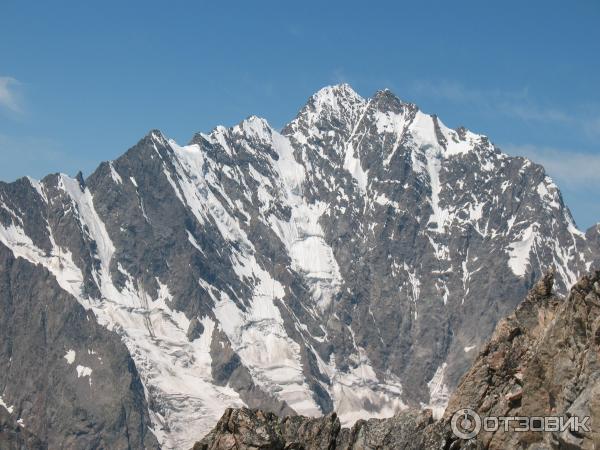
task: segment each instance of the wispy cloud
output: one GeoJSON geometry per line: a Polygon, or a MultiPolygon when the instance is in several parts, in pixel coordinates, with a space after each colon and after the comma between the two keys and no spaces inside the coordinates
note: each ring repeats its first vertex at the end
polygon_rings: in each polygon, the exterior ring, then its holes
{"type": "Polygon", "coordinates": [[[19,81],[11,77],[4,76],[0,76],[0,108],[1,108],[13,113],[22,113],[23,111],[21,97],[19,93],[19,88],[21,84],[19,81]]]}
{"type": "Polygon", "coordinates": [[[443,98],[458,103],[470,103],[492,107],[500,102],[505,103],[509,102],[514,103],[521,102],[528,97],[528,93],[526,89],[518,91],[505,91],[497,89],[489,90],[484,90],[468,87],[459,82],[444,80],[439,82],[435,82],[424,80],[419,80],[413,83],[413,89],[417,94],[443,98]]]}
{"type": "Polygon", "coordinates": [[[600,117],[597,117],[586,121],[585,126],[585,130],[588,134],[589,135],[593,137],[600,137],[600,117]]]}
{"type": "Polygon", "coordinates": [[[580,129],[590,137],[600,137],[600,112],[596,111],[589,112],[567,111],[555,106],[542,105],[533,100],[527,88],[512,91],[496,89],[485,90],[467,87],[461,83],[444,80],[436,83],[429,81],[418,81],[413,84],[413,90],[419,95],[442,98],[455,103],[472,105],[489,113],[498,114],[526,121],[565,125],[580,129]]]}
{"type": "Polygon", "coordinates": [[[566,149],[543,147],[532,145],[516,145],[508,144],[500,146],[502,150],[512,155],[519,156],[524,156],[543,166],[551,177],[556,179],[560,184],[571,188],[584,187],[588,187],[600,188],[600,154],[587,153],[566,149]]]}
{"type": "Polygon", "coordinates": [[[348,76],[344,68],[338,67],[337,67],[332,71],[331,76],[331,80],[336,84],[344,83],[348,83],[351,84],[351,81],[348,76]]]}

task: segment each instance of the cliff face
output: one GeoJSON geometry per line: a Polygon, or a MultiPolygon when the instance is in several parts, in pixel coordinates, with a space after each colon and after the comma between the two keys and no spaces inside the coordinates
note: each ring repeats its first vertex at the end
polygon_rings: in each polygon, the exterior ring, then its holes
{"type": "Polygon", "coordinates": [[[538,283],[512,315],[499,323],[491,339],[462,380],[450,401],[444,419],[448,421],[453,411],[462,408],[471,408],[483,416],[564,416],[589,417],[590,432],[572,433],[566,430],[562,433],[512,432],[480,433],[477,438],[488,448],[511,448],[541,445],[545,448],[597,448],[600,442],[600,423],[600,271],[583,278],[573,286],[567,300],[551,294],[552,276],[548,274],[538,283]]]}
{"type": "MultiPolygon", "coordinates": [[[[352,429],[341,428],[335,414],[319,419],[296,417],[280,419],[273,415],[245,409],[227,411],[215,429],[195,446],[194,450],[269,448],[276,449],[394,449],[403,448],[426,449],[443,448],[448,449],[471,448],[504,449],[513,448],[546,449],[571,448],[596,449],[600,444],[600,406],[600,270],[582,278],[574,285],[566,299],[553,294],[554,273],[548,273],[538,282],[512,314],[498,323],[492,337],[477,357],[450,398],[447,410],[439,421],[434,421],[429,410],[406,410],[389,419],[375,419],[357,422],[352,429]],[[589,429],[537,432],[515,432],[518,425],[512,421],[507,432],[502,425],[496,432],[482,430],[470,440],[459,439],[452,431],[452,418],[455,412],[466,408],[471,409],[481,417],[575,417],[589,429]]],[[[468,432],[471,428],[467,427],[458,431],[468,432]]]]}
{"type": "Polygon", "coordinates": [[[0,365],[0,449],[22,449],[158,448],[158,443],[149,429],[150,423],[144,391],[133,361],[117,334],[99,325],[93,313],[85,310],[73,297],[61,289],[53,276],[41,266],[36,266],[21,258],[14,258],[11,252],[0,243],[0,365]]]}

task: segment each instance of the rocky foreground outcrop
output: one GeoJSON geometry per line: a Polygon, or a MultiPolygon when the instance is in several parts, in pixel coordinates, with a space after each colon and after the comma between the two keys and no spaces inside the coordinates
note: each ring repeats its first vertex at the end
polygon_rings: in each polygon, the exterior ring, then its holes
{"type": "MultiPolygon", "coordinates": [[[[595,449],[600,447],[600,270],[583,278],[573,286],[567,299],[553,294],[554,272],[547,273],[534,287],[512,315],[499,322],[493,335],[457,387],[441,420],[434,421],[429,410],[406,410],[389,419],[360,420],[350,429],[342,428],[335,413],[318,419],[297,416],[281,418],[271,414],[249,409],[228,409],[214,429],[194,446],[194,450],[245,449],[458,449],[467,448],[508,449],[512,448],[535,449],[595,449]],[[471,439],[459,439],[452,431],[452,418],[455,412],[465,408],[473,409],[480,417],[577,417],[589,430],[538,431],[516,432],[517,423],[511,421],[507,432],[502,424],[497,431],[481,431],[471,439]]],[[[471,431],[468,426],[458,431],[471,431]]]]}
{"type": "Polygon", "coordinates": [[[295,416],[280,418],[273,414],[247,408],[235,409],[229,408],[214,429],[201,441],[194,445],[193,450],[251,449],[358,449],[443,448],[448,439],[440,422],[434,424],[430,410],[418,411],[411,410],[402,412],[389,419],[380,419],[360,420],[350,429],[341,427],[337,415],[333,413],[321,418],[309,418],[302,416],[295,416]]]}

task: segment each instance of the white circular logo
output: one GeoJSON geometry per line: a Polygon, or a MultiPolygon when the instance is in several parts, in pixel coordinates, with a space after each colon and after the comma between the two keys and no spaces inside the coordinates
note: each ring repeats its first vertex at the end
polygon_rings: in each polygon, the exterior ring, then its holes
{"type": "Polygon", "coordinates": [[[454,435],[461,439],[470,439],[474,437],[479,433],[482,424],[480,416],[474,411],[466,407],[455,412],[451,420],[451,425],[454,435]]]}

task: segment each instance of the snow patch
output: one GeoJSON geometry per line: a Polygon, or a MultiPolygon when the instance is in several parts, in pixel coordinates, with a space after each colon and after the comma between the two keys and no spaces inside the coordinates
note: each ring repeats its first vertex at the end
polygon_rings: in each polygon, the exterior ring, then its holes
{"type": "Polygon", "coordinates": [[[394,140],[390,148],[390,151],[384,160],[382,165],[388,166],[405,132],[408,125],[405,113],[397,113],[389,111],[384,112],[380,111],[376,111],[374,117],[376,127],[379,134],[389,134],[393,136],[394,140]]]}
{"type": "Polygon", "coordinates": [[[421,283],[414,269],[411,270],[407,264],[403,262],[403,267],[408,277],[408,281],[410,285],[409,295],[413,302],[414,310],[414,318],[416,321],[418,317],[417,304],[420,294],[420,289],[421,283]]]}
{"type": "Polygon", "coordinates": [[[90,367],[79,365],[76,368],[78,378],[85,377],[90,377],[90,386],[91,384],[91,375],[93,371],[90,367]]]}
{"type": "Polygon", "coordinates": [[[551,208],[560,209],[559,195],[557,186],[553,182],[547,175],[544,180],[538,184],[536,190],[541,200],[551,208]]]}
{"type": "Polygon", "coordinates": [[[440,206],[440,194],[442,190],[442,186],[440,180],[441,162],[437,150],[429,149],[426,152],[427,163],[426,161],[426,169],[429,176],[431,191],[430,203],[432,210],[432,214],[427,224],[435,223],[435,227],[429,228],[433,231],[443,232],[445,228],[445,224],[449,214],[448,210],[445,209],[440,206]]]}
{"type": "MultiPolygon", "coordinates": [[[[392,374],[387,372],[384,380],[379,380],[363,348],[357,345],[355,340],[354,345],[356,352],[349,357],[351,368],[347,371],[340,371],[335,365],[335,355],[331,353],[329,362],[325,363],[319,356],[317,352],[313,352],[317,360],[320,371],[327,375],[330,381],[328,390],[333,401],[335,410],[343,427],[350,427],[358,420],[368,418],[386,418],[391,417],[399,411],[406,409],[407,405],[402,402],[401,397],[403,389],[400,379],[392,374]]],[[[354,340],[354,333],[348,328],[352,336],[354,340]]]]}
{"type": "Polygon", "coordinates": [[[14,410],[14,406],[8,406],[4,401],[2,397],[0,395],[0,406],[4,407],[9,413],[10,414],[12,414],[14,410]]]}
{"type": "Polygon", "coordinates": [[[354,148],[353,142],[356,132],[368,109],[370,104],[370,99],[364,106],[359,118],[355,123],[352,131],[344,149],[344,169],[348,171],[357,183],[358,186],[362,193],[366,193],[368,181],[368,171],[365,171],[362,167],[360,159],[360,155],[357,155],[358,150],[354,148]]]}
{"type": "Polygon", "coordinates": [[[30,183],[32,186],[38,193],[45,203],[49,203],[45,192],[44,189],[43,183],[28,176],[27,178],[30,183]]]}
{"type": "Polygon", "coordinates": [[[539,223],[531,223],[526,229],[521,231],[518,241],[512,242],[508,248],[509,258],[508,264],[515,275],[519,277],[524,277],[527,271],[529,264],[529,256],[538,236],[539,223]]]}
{"type": "Polygon", "coordinates": [[[417,143],[422,147],[434,147],[439,149],[439,144],[435,130],[434,122],[432,116],[425,114],[418,110],[412,122],[409,127],[410,132],[413,137],[413,141],[417,143]]]}
{"type": "Polygon", "coordinates": [[[311,416],[321,415],[321,410],[312,398],[312,393],[304,378],[299,345],[287,335],[281,314],[275,303],[276,298],[283,299],[285,293],[282,285],[261,268],[253,257],[238,255],[236,269],[240,278],[244,276],[257,280],[249,306],[243,311],[232,301],[226,293],[221,292],[214,309],[214,314],[242,362],[249,370],[256,383],[268,392],[274,392],[280,399],[285,401],[300,414],[311,416]]]}
{"type": "Polygon", "coordinates": [[[368,173],[362,168],[360,158],[355,155],[355,151],[352,145],[349,145],[346,150],[344,163],[344,167],[351,175],[357,183],[358,187],[363,193],[367,191],[368,177],[368,173]]]}
{"type": "Polygon", "coordinates": [[[15,257],[21,257],[36,265],[41,264],[49,270],[56,278],[60,286],[68,292],[77,297],[81,295],[83,280],[83,276],[81,270],[75,265],[70,251],[64,249],[56,245],[50,232],[50,240],[52,245],[52,249],[49,255],[43,250],[37,247],[23,229],[12,224],[6,227],[0,223],[0,241],[9,248],[11,249],[15,257]]]}
{"type": "Polygon", "coordinates": [[[305,171],[303,166],[295,161],[292,148],[289,139],[273,131],[273,145],[280,158],[275,163],[279,176],[283,182],[280,188],[285,196],[285,203],[291,207],[291,218],[286,222],[273,216],[269,217],[270,225],[287,249],[292,261],[292,267],[307,278],[311,287],[311,294],[318,307],[323,311],[330,303],[332,298],[339,289],[341,282],[341,275],[331,247],[325,242],[323,229],[318,222],[328,206],[321,202],[308,204],[302,195],[302,184],[305,179],[305,171]]]}
{"type": "Polygon", "coordinates": [[[111,177],[116,184],[123,184],[122,179],[114,167],[112,160],[111,162],[110,160],[109,165],[111,177]]]}
{"type": "Polygon", "coordinates": [[[431,409],[435,420],[441,419],[449,401],[450,393],[448,388],[444,381],[444,374],[448,363],[444,363],[437,368],[435,373],[431,380],[427,384],[430,395],[430,401],[425,407],[431,409]]]}
{"type": "Polygon", "coordinates": [[[76,353],[75,351],[71,349],[64,355],[65,360],[66,358],[67,363],[71,365],[72,364],[74,363],[76,355],[76,353]]]}
{"type": "Polygon", "coordinates": [[[201,253],[204,254],[204,252],[200,245],[199,244],[189,230],[186,230],[188,236],[188,240],[192,245],[194,247],[201,253]]]}

